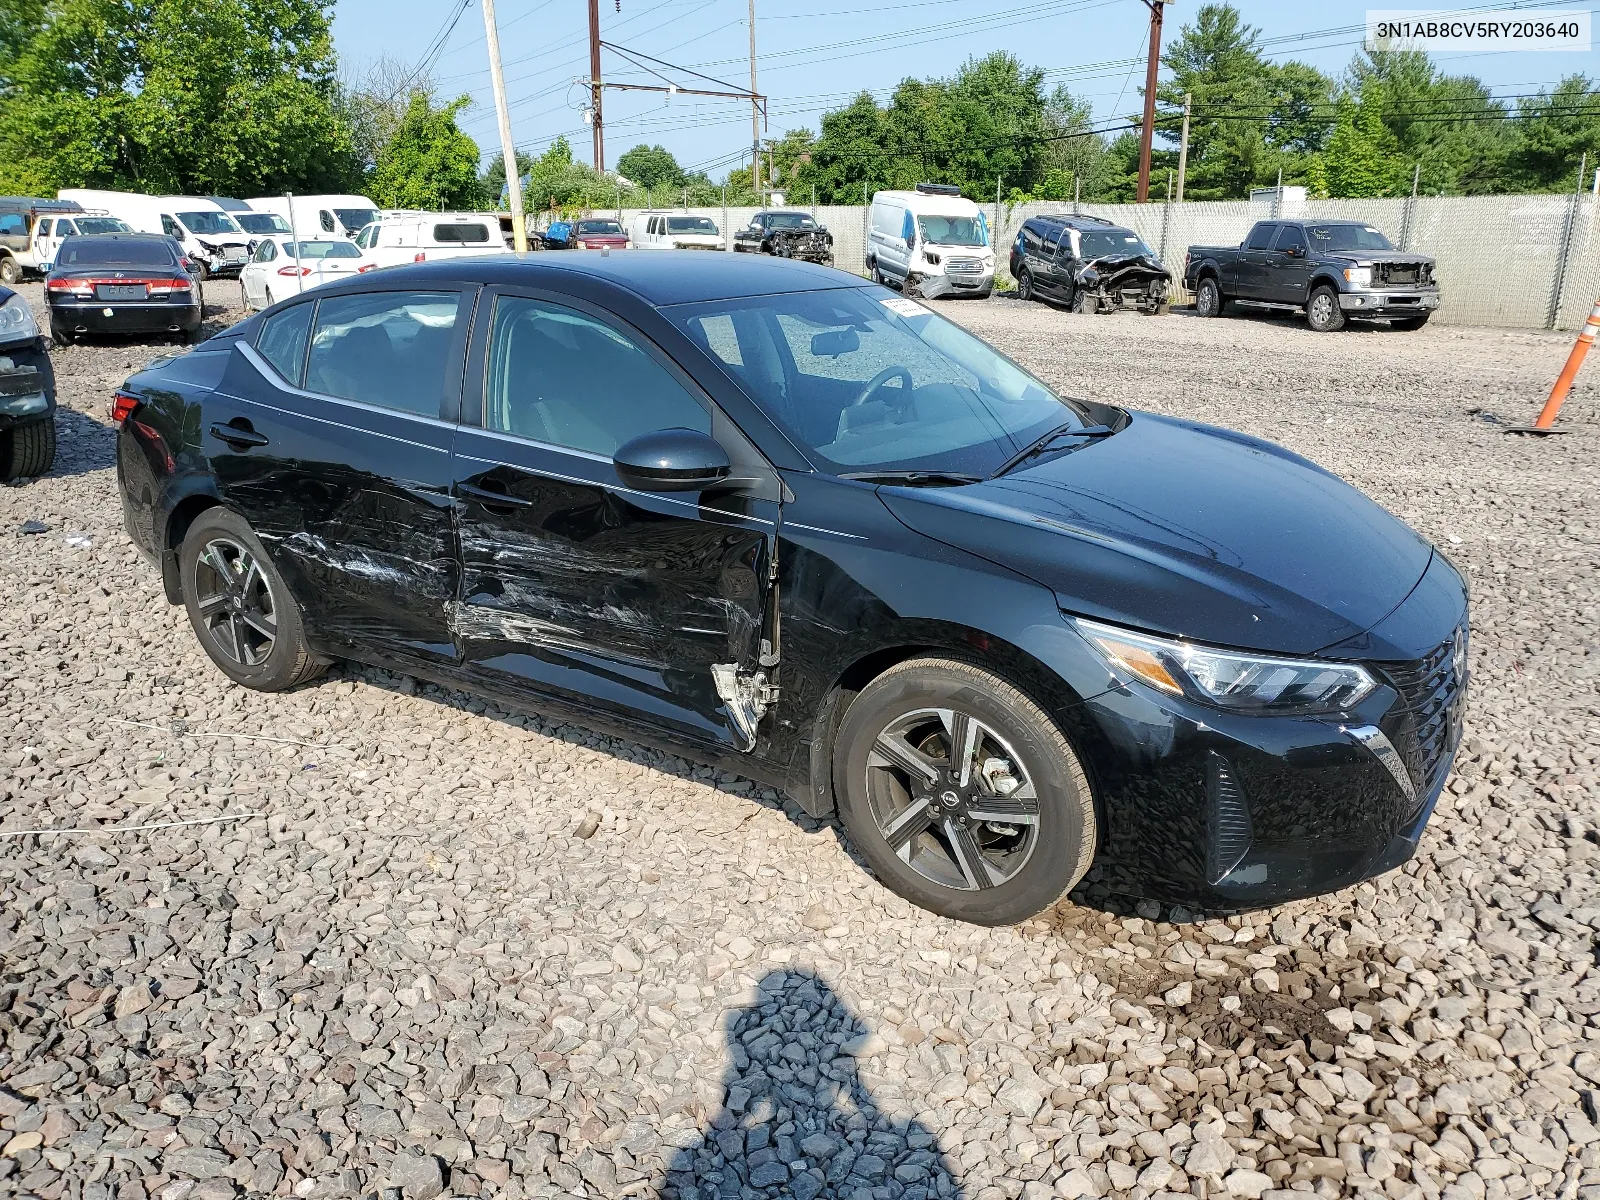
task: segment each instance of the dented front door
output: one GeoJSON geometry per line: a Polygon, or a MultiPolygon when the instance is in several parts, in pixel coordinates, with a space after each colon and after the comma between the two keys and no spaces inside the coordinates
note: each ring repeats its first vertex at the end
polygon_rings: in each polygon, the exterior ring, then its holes
{"type": "Polygon", "coordinates": [[[730,443],[735,435],[692,381],[638,331],[571,298],[494,290],[484,296],[469,362],[467,396],[454,453],[456,511],[463,577],[452,624],[467,665],[491,684],[553,693],[633,722],[646,721],[692,739],[750,748],[749,708],[727,707],[717,689],[750,683],[760,672],[778,505],[746,487],[716,493],[639,493],[621,486],[610,456],[617,447],[636,436],[669,428],[694,428],[730,443]]]}

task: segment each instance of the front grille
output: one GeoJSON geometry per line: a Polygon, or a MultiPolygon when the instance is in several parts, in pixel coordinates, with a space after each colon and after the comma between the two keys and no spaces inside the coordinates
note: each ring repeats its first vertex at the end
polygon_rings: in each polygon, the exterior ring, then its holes
{"type": "Polygon", "coordinates": [[[966,275],[981,276],[983,272],[982,262],[977,258],[960,257],[947,260],[947,273],[953,275],[966,275]]]}
{"type": "Polygon", "coordinates": [[[1405,700],[1413,720],[1413,736],[1402,752],[1421,799],[1432,795],[1448,772],[1460,734],[1465,695],[1468,628],[1463,624],[1456,633],[1424,658],[1403,666],[1387,665],[1384,672],[1405,700]]]}
{"type": "Polygon", "coordinates": [[[1374,283],[1385,285],[1416,284],[1423,281],[1426,264],[1420,263],[1379,263],[1374,265],[1373,276],[1374,283]]]}

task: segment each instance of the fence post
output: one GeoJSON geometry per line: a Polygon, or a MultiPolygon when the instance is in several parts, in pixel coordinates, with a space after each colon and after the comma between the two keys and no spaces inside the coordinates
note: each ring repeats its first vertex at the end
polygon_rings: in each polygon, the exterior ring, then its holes
{"type": "Polygon", "coordinates": [[[1570,252],[1577,211],[1581,201],[1584,179],[1587,172],[1587,152],[1581,156],[1575,189],[1570,201],[1563,228],[1550,298],[1545,328],[1554,330],[1558,318],[1567,269],[1567,262],[1570,252]]]}
{"type": "Polygon", "coordinates": [[[1168,175],[1166,199],[1163,208],[1163,217],[1160,244],[1159,256],[1164,264],[1167,259],[1167,251],[1169,230],[1171,218],[1173,198],[1173,180],[1172,173],[1169,169],[1168,175]]]}
{"type": "Polygon", "coordinates": [[[1282,169],[1278,168],[1277,181],[1274,197],[1272,217],[1276,219],[1281,217],[1282,201],[1282,169]]]}
{"type": "Polygon", "coordinates": [[[1413,220],[1413,216],[1417,198],[1420,175],[1420,163],[1414,165],[1413,187],[1404,207],[1399,248],[1403,251],[1408,251],[1413,220]]]}
{"type": "Polygon", "coordinates": [[[1080,209],[1079,205],[1081,190],[1081,180],[1078,174],[1074,171],[1074,191],[1073,212],[1075,216],[1080,214],[1080,209]]]}
{"type": "Polygon", "coordinates": [[[721,198],[722,202],[722,228],[725,250],[731,249],[731,240],[732,234],[729,223],[729,212],[727,200],[727,188],[726,183],[722,186],[721,198]]]}
{"type": "Polygon", "coordinates": [[[995,209],[995,217],[991,239],[991,250],[996,250],[1002,241],[1001,209],[1002,199],[1003,178],[997,178],[995,209]]]}
{"type": "Polygon", "coordinates": [[[869,272],[875,274],[870,262],[868,251],[870,244],[870,225],[871,209],[869,193],[869,184],[863,181],[862,231],[863,264],[869,272]]]}

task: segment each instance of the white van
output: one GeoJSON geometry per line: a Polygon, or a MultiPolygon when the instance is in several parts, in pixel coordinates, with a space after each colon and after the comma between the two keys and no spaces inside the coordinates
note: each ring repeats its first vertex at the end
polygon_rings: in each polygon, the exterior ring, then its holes
{"type": "Polygon", "coordinates": [[[127,222],[101,211],[86,211],[40,218],[36,223],[31,248],[32,268],[43,274],[49,272],[60,244],[64,238],[74,236],[92,236],[101,234],[135,232],[127,222]]]}
{"type": "Polygon", "coordinates": [[[68,188],[57,193],[60,199],[74,201],[86,209],[96,209],[127,222],[135,232],[166,234],[178,241],[200,277],[239,273],[248,257],[250,239],[219,204],[207,197],[157,196],[105,190],[68,188]]]}
{"type": "Polygon", "coordinates": [[[987,298],[992,292],[995,261],[987,220],[979,205],[962,197],[954,186],[923,183],[913,191],[880,191],[873,196],[867,250],[867,266],[875,281],[928,297],[963,295],[987,298]]]}
{"type": "Polygon", "coordinates": [[[290,204],[282,195],[250,198],[245,201],[253,211],[276,213],[293,223],[295,236],[306,238],[324,234],[340,234],[350,238],[378,217],[378,206],[369,198],[358,195],[297,195],[292,198],[292,213],[290,204]]]}
{"type": "Polygon", "coordinates": [[[505,244],[498,221],[484,214],[466,213],[423,213],[390,211],[385,213],[358,232],[354,240],[369,259],[381,267],[417,262],[505,253],[505,244]]]}
{"type": "Polygon", "coordinates": [[[634,247],[642,249],[683,249],[724,250],[724,239],[716,224],[709,217],[692,215],[680,212],[641,212],[630,219],[629,233],[634,247]]]}

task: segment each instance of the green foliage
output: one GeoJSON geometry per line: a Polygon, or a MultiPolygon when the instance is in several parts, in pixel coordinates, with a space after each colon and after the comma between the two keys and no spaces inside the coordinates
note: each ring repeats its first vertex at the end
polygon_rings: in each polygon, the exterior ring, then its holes
{"type": "Polygon", "coordinates": [[[1328,142],[1325,164],[1326,178],[1329,194],[1336,197],[1369,198],[1396,195],[1401,191],[1402,162],[1398,155],[1398,141],[1382,118],[1382,85],[1370,83],[1363,90],[1359,103],[1347,95],[1339,100],[1336,126],[1328,142]]]}
{"type": "Polygon", "coordinates": [[[158,193],[242,195],[352,184],[359,170],[346,126],[334,116],[333,59],[326,2],[314,0],[0,0],[0,187],[25,181],[35,192],[76,185],[124,187],[158,193]]]}
{"type": "Polygon", "coordinates": [[[1576,173],[1585,153],[1589,170],[1600,167],[1600,90],[1584,75],[1574,75],[1563,80],[1552,92],[1521,102],[1520,138],[1508,157],[1507,171],[1519,191],[1567,191],[1577,186],[1576,173]]]}
{"type": "Polygon", "coordinates": [[[686,180],[685,174],[675,157],[661,145],[650,146],[641,143],[625,153],[617,160],[616,169],[619,174],[631,182],[651,189],[662,186],[682,187],[686,180]]]}
{"type": "Polygon", "coordinates": [[[369,185],[371,198],[383,208],[447,209],[478,208],[483,202],[478,172],[479,150],[475,142],[457,128],[456,115],[471,103],[467,95],[436,109],[425,92],[413,92],[405,115],[395,133],[379,155],[369,185]]]}
{"type": "MultiPolygon", "coordinates": [[[[486,201],[497,208],[501,206],[506,183],[506,178],[503,151],[494,155],[480,179],[480,190],[486,201]]],[[[535,156],[519,150],[515,154],[519,178],[526,177],[533,168],[536,161],[535,156]]]]}

